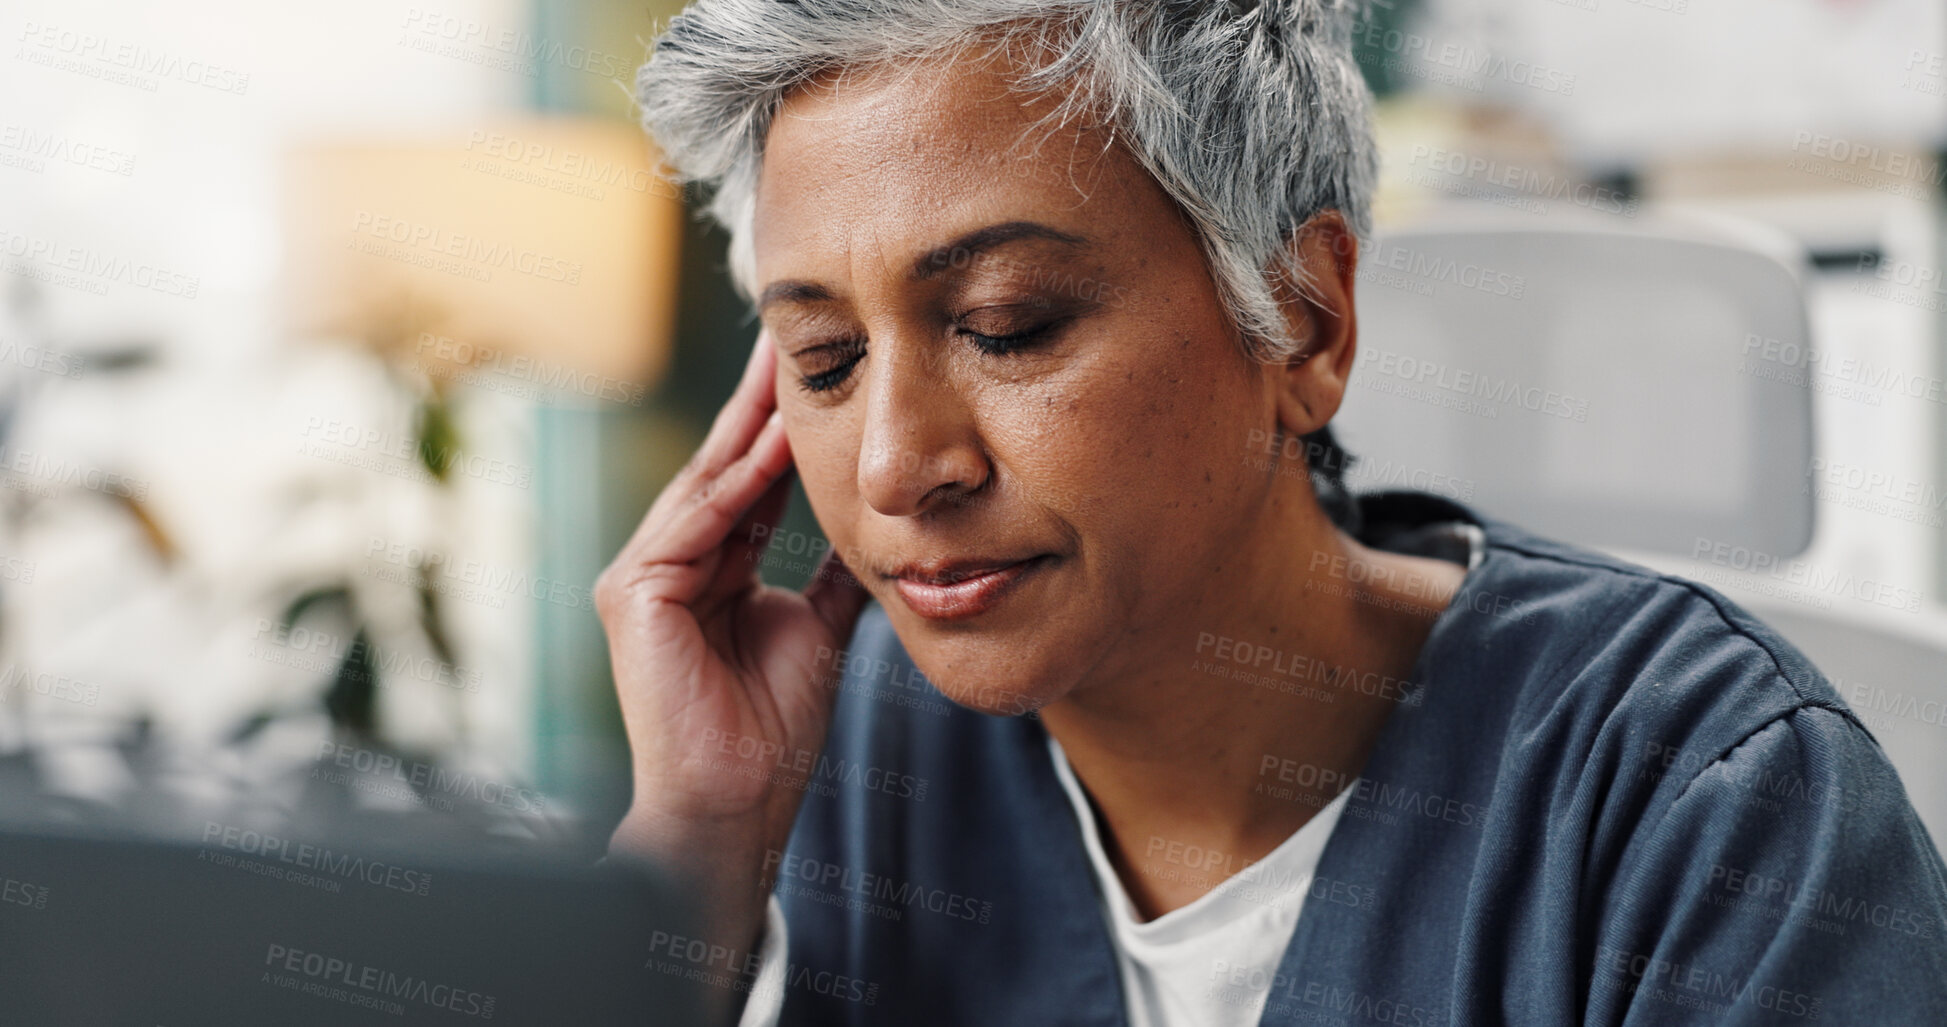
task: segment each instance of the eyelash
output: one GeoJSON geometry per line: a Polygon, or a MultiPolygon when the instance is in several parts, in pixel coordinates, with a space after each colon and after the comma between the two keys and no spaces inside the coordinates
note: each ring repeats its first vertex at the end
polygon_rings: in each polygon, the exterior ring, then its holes
{"type": "Polygon", "coordinates": [[[849,374],[853,366],[862,358],[862,354],[851,358],[838,366],[828,370],[808,375],[801,375],[799,384],[804,391],[812,393],[824,392],[837,387],[849,374]]]}
{"type": "MultiPolygon", "coordinates": [[[[976,348],[985,355],[996,356],[1010,355],[1038,341],[1057,327],[1057,323],[1048,323],[1023,332],[1002,336],[987,335],[962,328],[959,333],[971,340],[976,348]]],[[[807,393],[820,393],[834,389],[844,382],[855,365],[863,358],[862,345],[857,343],[839,343],[859,351],[841,364],[827,370],[800,376],[799,385],[807,393]]]]}

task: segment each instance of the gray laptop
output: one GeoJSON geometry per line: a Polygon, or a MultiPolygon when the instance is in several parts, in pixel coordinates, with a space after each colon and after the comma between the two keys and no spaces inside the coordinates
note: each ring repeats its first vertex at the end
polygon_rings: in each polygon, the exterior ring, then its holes
{"type": "Polygon", "coordinates": [[[493,855],[395,830],[391,837],[286,839],[211,823],[199,844],[40,829],[0,831],[0,1023],[24,1027],[389,1025],[687,1025],[701,1022],[702,986],[670,971],[668,952],[686,949],[688,915],[667,886],[638,874],[539,855],[493,855]]]}

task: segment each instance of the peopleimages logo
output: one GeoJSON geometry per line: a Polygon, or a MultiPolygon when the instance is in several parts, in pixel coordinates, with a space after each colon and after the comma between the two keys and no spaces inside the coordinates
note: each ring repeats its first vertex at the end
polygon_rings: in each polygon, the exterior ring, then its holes
{"type": "MultiPolygon", "coordinates": [[[[263,965],[311,979],[310,983],[264,974],[264,982],[357,1005],[372,1005],[373,1000],[399,1000],[491,1020],[497,1003],[494,996],[418,977],[272,942],[267,949],[263,965]],[[337,985],[355,991],[333,994],[337,985]]],[[[403,1015],[403,1006],[397,1001],[379,1007],[394,1015],[403,1015]]]]}
{"type": "Polygon", "coordinates": [[[1723,1016],[1735,1005],[1748,1005],[1786,1016],[1814,1020],[1820,1019],[1822,1000],[1819,996],[1769,984],[1759,985],[1753,975],[1724,972],[1715,968],[1633,952],[1603,944],[1599,947],[1594,969],[1623,979],[1629,992],[1705,1013],[1723,1016]]]}
{"type": "Polygon", "coordinates": [[[1928,201],[1947,179],[1947,163],[1921,155],[1885,150],[1877,146],[1808,131],[1799,131],[1790,146],[1795,155],[1785,162],[1785,167],[1790,170],[1892,195],[1928,201]]]}
{"type": "Polygon", "coordinates": [[[202,843],[221,849],[339,878],[361,880],[370,885],[424,896],[429,893],[431,874],[378,860],[336,851],[328,847],[288,839],[206,820],[202,843]]]}
{"type": "Polygon", "coordinates": [[[594,610],[592,590],[586,586],[564,582],[473,559],[454,559],[419,547],[373,538],[367,547],[366,558],[400,569],[393,574],[378,566],[368,569],[368,575],[400,584],[431,587],[434,591],[501,608],[506,596],[523,596],[572,609],[594,610]]]}
{"type": "Polygon", "coordinates": [[[463,341],[429,332],[420,332],[417,353],[430,353],[445,363],[428,362],[420,368],[429,375],[505,392],[512,391],[496,384],[489,375],[536,386],[522,395],[538,401],[545,400],[550,392],[642,406],[646,395],[646,386],[558,362],[463,341]]]}
{"type": "MultiPolygon", "coordinates": [[[[406,8],[401,44],[443,44],[503,56],[508,62],[504,69],[534,75],[533,64],[549,64],[608,80],[618,79],[631,74],[636,62],[625,56],[608,53],[577,44],[535,35],[526,31],[487,24],[471,18],[414,6],[406,8]]],[[[445,56],[458,56],[453,52],[440,51],[445,56]]]]}
{"type": "Polygon", "coordinates": [[[409,220],[361,209],[354,214],[352,230],[354,236],[368,236],[376,242],[397,244],[403,251],[398,253],[371,251],[435,270],[483,281],[491,281],[491,269],[511,270],[543,280],[572,285],[580,284],[584,264],[564,257],[455,232],[440,226],[409,220]]]}
{"type": "Polygon", "coordinates": [[[324,673],[336,672],[350,661],[368,665],[378,672],[380,685],[399,680],[416,680],[468,692],[479,692],[482,678],[480,670],[446,662],[430,654],[411,652],[374,643],[359,635],[349,639],[331,633],[259,618],[250,654],[259,659],[305,671],[324,673]]]}
{"type": "Polygon", "coordinates": [[[1939,728],[1947,728],[1947,702],[1932,697],[1920,697],[1859,681],[1848,682],[1844,679],[1834,677],[1831,683],[1843,692],[1850,707],[1872,726],[1876,719],[1883,725],[1889,717],[1939,728]]]}
{"type": "MultiPolygon", "coordinates": [[[[1639,205],[1638,201],[1608,186],[1580,180],[1548,170],[1508,163],[1478,154],[1418,144],[1411,151],[1408,166],[1502,190],[1517,197],[1546,201],[1562,201],[1594,211],[1634,218],[1639,205]]],[[[1452,193],[1462,191],[1422,175],[1414,180],[1420,184],[1452,193]]],[[[1545,206],[1535,212],[1545,212],[1545,206]]]]}
{"type": "Polygon", "coordinates": [[[1525,291],[1525,276],[1422,252],[1395,245],[1379,248],[1361,268],[1368,270],[1387,269],[1428,282],[1449,284],[1495,296],[1520,299],[1525,291]]]}
{"type": "MultiPolygon", "coordinates": [[[[1391,812],[1402,812],[1469,828],[1483,827],[1491,810],[1486,806],[1452,797],[1360,777],[1349,786],[1354,798],[1342,815],[1397,824],[1391,812]]],[[[1267,783],[1283,783],[1303,790],[1333,795],[1347,789],[1348,774],[1267,753],[1260,761],[1258,793],[1280,798],[1296,798],[1291,795],[1281,795],[1266,789],[1267,783]]]]}
{"type": "Polygon", "coordinates": [[[31,694],[91,707],[99,705],[101,686],[97,683],[83,681],[45,671],[35,672],[16,664],[0,670],[0,692],[17,692],[21,695],[31,694]]]}
{"type": "Polygon", "coordinates": [[[1366,371],[1412,384],[1552,417],[1584,423],[1588,420],[1591,403],[1587,398],[1532,383],[1492,375],[1390,350],[1372,348],[1361,349],[1356,365],[1366,371]]]}
{"type": "Polygon", "coordinates": [[[77,487],[107,495],[125,497],[144,502],[150,494],[149,482],[91,465],[80,464],[52,454],[10,448],[0,443],[0,470],[10,470],[21,476],[20,490],[46,496],[51,494],[54,487],[77,487]]]}
{"type": "Polygon", "coordinates": [[[1412,32],[1388,28],[1376,21],[1367,20],[1354,30],[1360,44],[1395,56],[1383,62],[1389,69],[1479,91],[1487,80],[1498,79],[1514,85],[1567,96],[1573,94],[1576,76],[1572,73],[1449,41],[1441,41],[1412,32]]]}
{"type": "Polygon", "coordinates": [[[0,906],[17,907],[36,910],[45,909],[50,893],[49,887],[8,877],[0,876],[0,906]]]}
{"type": "Polygon", "coordinates": [[[430,792],[445,796],[467,798],[484,804],[504,807],[523,813],[541,813],[545,811],[547,797],[531,789],[514,787],[483,779],[470,773],[449,770],[441,766],[347,745],[327,739],[321,742],[317,758],[321,768],[324,763],[372,777],[406,783],[416,792],[430,792]]]}
{"type": "MultiPolygon", "coordinates": [[[[741,761],[741,766],[762,774],[772,774],[762,768],[771,767],[786,780],[808,778],[812,786],[826,786],[820,794],[835,794],[835,783],[919,801],[927,799],[929,779],[893,770],[829,756],[811,749],[789,748],[770,740],[714,729],[704,730],[701,741],[704,747],[722,756],[741,761]]],[[[717,769],[730,770],[740,765],[719,759],[717,769]]]]}
{"type": "Polygon", "coordinates": [[[1797,880],[1713,862],[1708,878],[1712,886],[1730,895],[1772,903],[1791,914],[1823,919],[1808,925],[1819,929],[1838,928],[1834,933],[1844,933],[1846,925],[1868,925],[1915,937],[1933,938],[1935,924],[1932,917],[1906,908],[1886,905],[1834,890],[1808,886],[1797,880]]]}
{"type": "MultiPolygon", "coordinates": [[[[952,919],[985,924],[990,922],[993,909],[992,902],[875,873],[776,850],[768,850],[764,866],[766,874],[775,873],[781,886],[801,883],[815,888],[850,893],[889,907],[896,913],[903,909],[920,909],[952,919]]],[[[811,895],[814,901],[822,901],[821,896],[811,895]]]]}
{"type": "MultiPolygon", "coordinates": [[[[1692,557],[1718,566],[1763,577],[1813,593],[1841,596],[1905,612],[1918,611],[1924,596],[1920,591],[1844,572],[1828,571],[1806,561],[1789,559],[1746,547],[1700,537],[1694,541],[1692,557]]],[[[1713,584],[1726,581],[1721,576],[1714,582],[1708,574],[1701,579],[1713,584]]]]}
{"type": "Polygon", "coordinates": [[[1947,163],[1931,157],[1884,149],[1879,146],[1801,129],[1795,135],[1791,149],[1842,165],[1869,170],[1891,178],[1907,180],[1929,187],[1939,187],[1947,183],[1947,163]]]}
{"type": "Polygon", "coordinates": [[[1410,705],[1418,705],[1422,694],[1412,682],[1377,672],[1331,664],[1300,653],[1282,651],[1269,646],[1205,631],[1199,632],[1195,653],[1219,661],[1297,681],[1316,682],[1330,688],[1352,691],[1410,705]]]}
{"type": "Polygon", "coordinates": [[[505,134],[476,129],[470,132],[465,149],[530,170],[544,172],[596,186],[621,188],[638,193],[654,191],[674,192],[646,166],[615,161],[567,148],[558,149],[551,143],[539,142],[505,134]]]}
{"type": "Polygon", "coordinates": [[[79,355],[62,353],[45,347],[18,344],[10,340],[0,339],[0,363],[14,364],[28,369],[66,378],[80,378],[86,367],[86,357],[79,355]]]}
{"type": "Polygon", "coordinates": [[[107,254],[91,248],[14,231],[0,229],[0,254],[26,262],[23,267],[41,267],[51,271],[71,272],[77,280],[87,285],[104,287],[110,282],[185,300],[196,298],[200,288],[200,277],[155,264],[107,254]]]}
{"type": "Polygon", "coordinates": [[[0,152],[0,164],[23,166],[32,171],[42,172],[46,159],[126,177],[133,174],[135,159],[133,155],[102,145],[78,139],[61,132],[37,130],[28,126],[12,123],[0,128],[0,152]]]}
{"type": "Polygon", "coordinates": [[[297,451],[300,455],[429,485],[462,477],[528,490],[535,474],[529,466],[450,446],[438,445],[413,432],[395,432],[314,415],[308,417],[297,451]]]}
{"type": "Polygon", "coordinates": [[[158,50],[143,44],[76,29],[27,21],[15,40],[23,45],[16,52],[16,58],[39,64],[53,63],[62,69],[135,86],[152,92],[156,90],[155,79],[172,79],[239,96],[249,88],[250,74],[195,58],[158,50]],[[73,63],[48,61],[54,55],[73,63]],[[119,70],[123,75],[107,74],[110,68],[119,70]]]}

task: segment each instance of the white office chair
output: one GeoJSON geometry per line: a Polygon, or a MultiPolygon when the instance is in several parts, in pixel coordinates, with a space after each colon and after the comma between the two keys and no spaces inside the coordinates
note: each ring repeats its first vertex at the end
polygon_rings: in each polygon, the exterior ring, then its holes
{"type": "Polygon", "coordinates": [[[1351,478],[1357,489],[1416,482],[1542,534],[1595,546],[1690,555],[1701,537],[1783,557],[1802,551],[1810,539],[1814,511],[1802,488],[1812,454],[1812,395],[1786,357],[1805,352],[1809,331],[1796,257],[1788,241],[1753,228],[1686,217],[1564,219],[1552,213],[1548,220],[1458,217],[1383,236],[1361,258],[1357,287],[1360,351],[1347,400],[1334,423],[1346,448],[1366,462],[1351,478]]]}
{"type": "MultiPolygon", "coordinates": [[[[1809,331],[1799,257],[1789,239],[1737,223],[1672,216],[1521,223],[1469,214],[1382,237],[1362,258],[1357,293],[1361,349],[1348,397],[1335,423],[1345,447],[1359,458],[1350,479],[1356,489],[1418,485],[1539,533],[1692,574],[1695,568],[1655,556],[1694,558],[1700,540],[1748,548],[1783,561],[1808,547],[1814,528],[1813,498],[1805,487],[1813,453],[1813,387],[1805,380],[1809,331]]],[[[1937,844],[1947,832],[1947,613],[1884,619],[1830,614],[1733,594],[1809,655],[1857,711],[1890,757],[1937,844]]]]}

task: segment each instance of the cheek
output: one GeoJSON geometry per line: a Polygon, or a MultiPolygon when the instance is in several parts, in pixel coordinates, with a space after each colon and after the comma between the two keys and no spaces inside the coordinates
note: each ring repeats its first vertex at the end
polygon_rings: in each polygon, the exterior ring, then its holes
{"type": "Polygon", "coordinates": [[[1119,382],[1099,377],[1036,390],[1034,395],[1012,397],[987,415],[985,433],[998,458],[1011,469],[1022,493],[1037,507],[1048,510],[1079,527],[1098,522],[1110,504],[1126,498],[1140,469],[1140,457],[1129,448],[1141,439],[1141,422],[1127,406],[1131,398],[1119,382]]]}
{"type": "Polygon", "coordinates": [[[1236,375],[1229,363],[1190,358],[1190,351],[1209,344],[1171,340],[1147,348],[1143,357],[1110,362],[1043,403],[1022,434],[1023,449],[1048,478],[1069,481],[1080,497],[1094,504],[1112,498],[1122,505],[1151,510],[1184,506],[1223,482],[1240,462],[1234,437],[1260,399],[1245,378],[1236,375]]]}
{"type": "Polygon", "coordinates": [[[835,418],[814,415],[786,413],[785,428],[798,478],[817,521],[829,540],[844,554],[853,545],[852,518],[859,502],[857,488],[857,439],[835,418]]]}
{"type": "Polygon", "coordinates": [[[1029,501],[1072,525],[1095,560],[1132,569],[1149,554],[1175,551],[1226,529],[1240,485],[1242,426],[1260,401],[1247,376],[1236,375],[1233,362],[1188,359],[1191,352],[1214,343],[1160,339],[1139,357],[1104,361],[1086,373],[997,405],[987,416],[989,442],[1010,467],[1029,501]]]}

